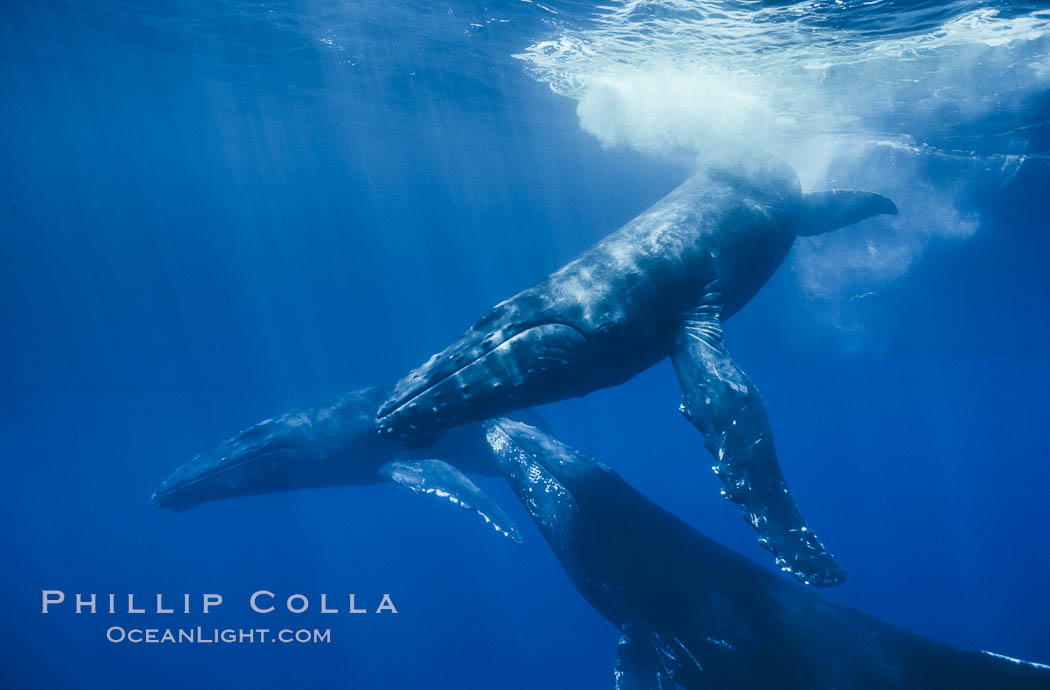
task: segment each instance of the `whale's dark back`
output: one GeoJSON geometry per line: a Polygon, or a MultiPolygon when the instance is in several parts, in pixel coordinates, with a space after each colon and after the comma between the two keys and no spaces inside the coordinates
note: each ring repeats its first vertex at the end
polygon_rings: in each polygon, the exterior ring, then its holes
{"type": "Polygon", "coordinates": [[[581,517],[571,562],[563,563],[580,591],[603,615],[618,626],[641,619],[668,639],[678,639],[691,656],[702,666],[702,672],[685,663],[678,679],[684,687],[781,688],[793,689],[944,688],[967,690],[1050,688],[1050,669],[985,653],[957,649],[902,630],[852,608],[831,602],[812,590],[769,571],[713,541],[648,500],[609,470],[594,474],[585,487],[573,487],[581,517]]]}
{"type": "MultiPolygon", "coordinates": [[[[679,313],[698,304],[706,284],[720,278],[728,316],[749,301],[780,266],[794,239],[794,218],[802,195],[796,175],[787,165],[774,158],[762,155],[747,160],[702,170],[643,213],[543,281],[511,299],[509,304],[557,314],[560,320],[591,336],[603,327],[638,336],[632,340],[659,338],[664,330],[667,338],[679,313]]],[[[637,351],[638,342],[629,345],[637,351]]]]}

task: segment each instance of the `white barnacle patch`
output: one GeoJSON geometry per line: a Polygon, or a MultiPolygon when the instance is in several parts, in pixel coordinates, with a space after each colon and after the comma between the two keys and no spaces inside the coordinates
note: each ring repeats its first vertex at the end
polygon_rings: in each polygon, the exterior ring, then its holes
{"type": "Polygon", "coordinates": [[[300,412],[287,418],[287,424],[292,427],[307,426],[311,426],[311,421],[308,415],[302,412],[300,412]]]}
{"type": "Polygon", "coordinates": [[[508,444],[508,438],[505,433],[497,427],[493,426],[486,435],[488,442],[493,449],[498,454],[503,454],[508,444]]]}
{"type": "Polygon", "coordinates": [[[538,483],[542,480],[542,473],[539,467],[534,464],[529,464],[527,472],[529,482],[534,485],[538,483]]]}

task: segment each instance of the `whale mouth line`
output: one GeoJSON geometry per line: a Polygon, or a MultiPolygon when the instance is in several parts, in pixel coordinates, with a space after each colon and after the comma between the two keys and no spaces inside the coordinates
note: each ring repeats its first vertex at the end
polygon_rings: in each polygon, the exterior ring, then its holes
{"type": "Polygon", "coordinates": [[[454,370],[436,379],[425,387],[409,397],[404,398],[392,405],[388,402],[383,405],[377,414],[376,420],[377,426],[383,427],[383,421],[393,416],[410,404],[428,394],[440,385],[481,361],[509,342],[534,329],[546,326],[560,326],[570,329],[580,337],[586,340],[586,336],[576,325],[557,320],[522,323],[520,329],[516,329],[493,346],[469,361],[465,362],[454,370]]]}
{"type": "Polygon", "coordinates": [[[246,457],[214,469],[205,474],[199,475],[169,487],[162,487],[151,494],[151,502],[158,507],[168,507],[163,503],[166,499],[179,495],[184,491],[192,488],[208,480],[220,477],[233,471],[264,460],[273,454],[290,452],[302,457],[301,453],[293,448],[288,447],[271,450],[256,456],[246,457]]]}

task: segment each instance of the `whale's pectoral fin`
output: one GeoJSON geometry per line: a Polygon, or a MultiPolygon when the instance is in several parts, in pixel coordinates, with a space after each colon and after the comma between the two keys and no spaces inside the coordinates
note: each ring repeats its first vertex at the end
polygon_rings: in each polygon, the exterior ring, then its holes
{"type": "Polygon", "coordinates": [[[671,356],[683,393],[682,413],[703,433],[706,446],[715,458],[714,470],[724,484],[722,495],[741,506],[745,518],[758,533],[760,543],[772,552],[779,567],[809,584],[827,586],[839,584],[844,578],[844,571],[808,527],[789,492],[777,462],[770,423],[757,389],[733,361],[723,342],[721,323],[721,298],[716,281],[710,285],[701,305],[683,315],[671,356]]]}
{"type": "Polygon", "coordinates": [[[628,628],[620,637],[614,674],[615,679],[614,690],[675,690],[675,669],[677,665],[674,659],[668,657],[654,646],[652,639],[647,636],[633,634],[628,628]]]}
{"type": "Polygon", "coordinates": [[[898,210],[895,204],[886,197],[875,193],[851,190],[830,190],[804,194],[795,230],[798,235],[807,236],[817,235],[849,225],[879,214],[898,215],[898,210]]]}
{"type": "Polygon", "coordinates": [[[434,495],[473,512],[498,532],[516,543],[522,544],[523,540],[513,522],[498,505],[457,468],[435,458],[415,461],[396,461],[385,464],[378,470],[381,476],[406,487],[417,493],[434,495]]]}

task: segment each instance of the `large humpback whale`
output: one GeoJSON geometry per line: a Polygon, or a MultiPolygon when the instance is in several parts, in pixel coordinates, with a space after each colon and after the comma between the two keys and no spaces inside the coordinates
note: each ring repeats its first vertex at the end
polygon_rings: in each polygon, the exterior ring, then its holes
{"type": "MultiPolygon", "coordinates": [[[[463,473],[499,475],[480,423],[459,426],[427,448],[410,449],[376,435],[373,418],[379,405],[390,393],[390,388],[377,386],[351,391],[324,405],[289,412],[254,425],[174,470],[151,497],[156,506],[180,511],[214,500],[308,488],[373,484],[390,480],[419,493],[437,496],[472,511],[506,537],[521,541],[514,524],[498,506],[463,473]]],[[[534,412],[527,409],[517,412],[523,418],[546,429],[544,421],[534,412]]]]}
{"type": "Polygon", "coordinates": [[[620,690],[690,688],[737,690],[852,690],[887,689],[1018,690],[1050,687],[1050,667],[989,653],[961,650],[912,634],[849,607],[825,599],[813,590],[781,577],[713,541],[642,496],[605,465],[520,422],[501,420],[488,423],[488,436],[508,480],[580,593],[621,632],[615,671],[615,687],[620,690]]]}
{"type": "Polygon", "coordinates": [[[741,506],[744,516],[783,569],[814,585],[835,585],[843,579],[842,569],[810,530],[789,493],[775,455],[770,424],[756,388],[734,362],[723,341],[721,323],[747,303],[782,263],[796,236],[819,234],[878,214],[898,212],[892,202],[879,194],[841,190],[802,194],[796,174],[787,166],[772,157],[756,156],[742,163],[702,170],[634,220],[543,281],[494,307],[457,341],[401,380],[375,420],[381,433],[409,444],[424,443],[456,424],[495,417],[518,408],[581,395],[625,381],[669,355],[683,388],[682,412],[702,433],[723,484],[723,495],[741,506]]]}

